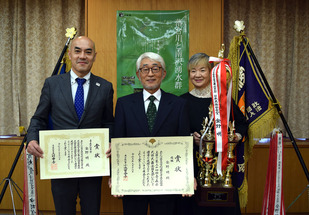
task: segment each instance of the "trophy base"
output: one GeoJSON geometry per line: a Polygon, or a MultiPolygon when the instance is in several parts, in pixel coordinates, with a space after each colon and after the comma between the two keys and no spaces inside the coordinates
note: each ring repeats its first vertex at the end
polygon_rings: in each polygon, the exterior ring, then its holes
{"type": "Polygon", "coordinates": [[[221,207],[235,207],[236,205],[234,196],[234,192],[236,191],[235,187],[227,188],[223,187],[223,184],[213,184],[210,188],[206,188],[199,186],[197,187],[196,196],[195,194],[197,203],[199,206],[216,207],[220,206],[221,207]]]}

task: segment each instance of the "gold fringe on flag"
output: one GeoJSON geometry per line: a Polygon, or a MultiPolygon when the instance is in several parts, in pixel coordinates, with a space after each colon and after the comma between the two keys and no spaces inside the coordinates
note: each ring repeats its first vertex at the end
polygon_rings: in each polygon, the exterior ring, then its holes
{"type": "MultiPolygon", "coordinates": [[[[262,138],[268,135],[276,125],[279,115],[271,99],[269,97],[269,106],[268,110],[264,112],[261,116],[249,124],[248,131],[248,137],[244,143],[245,144],[244,149],[244,153],[245,167],[248,161],[251,156],[254,145],[262,138]]],[[[240,53],[240,43],[243,42],[243,36],[245,36],[244,32],[242,31],[239,36],[235,36],[231,42],[228,57],[231,61],[231,65],[233,73],[233,89],[232,96],[234,101],[238,102],[241,98],[238,98],[238,92],[239,80],[244,77],[240,77],[239,67],[239,63],[242,56],[246,54],[246,48],[243,53],[240,53]]],[[[248,199],[248,185],[245,173],[243,183],[238,189],[239,191],[239,195],[240,207],[242,208],[246,207],[248,199]]],[[[245,114],[245,110],[242,110],[244,114],[245,114]]],[[[253,62],[250,63],[253,64],[253,62]]]]}

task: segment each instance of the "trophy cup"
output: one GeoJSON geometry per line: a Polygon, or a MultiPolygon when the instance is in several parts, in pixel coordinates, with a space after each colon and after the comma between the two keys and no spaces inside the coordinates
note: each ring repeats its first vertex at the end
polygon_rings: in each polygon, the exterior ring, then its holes
{"type": "Polygon", "coordinates": [[[203,128],[200,132],[204,134],[201,146],[200,152],[197,156],[198,160],[199,172],[197,179],[198,183],[198,186],[196,198],[198,205],[203,206],[214,206],[233,207],[235,206],[234,195],[235,189],[232,184],[232,174],[235,160],[234,149],[237,143],[235,140],[235,130],[234,123],[230,123],[229,127],[228,140],[229,140],[228,144],[227,159],[228,165],[223,175],[219,175],[216,170],[217,166],[218,153],[216,153],[214,149],[215,139],[212,129],[213,125],[208,118],[204,118],[202,126],[203,128]]]}
{"type": "Polygon", "coordinates": [[[211,183],[210,170],[211,166],[207,161],[206,163],[206,170],[205,172],[204,183],[200,185],[203,187],[211,187],[211,183]]]}

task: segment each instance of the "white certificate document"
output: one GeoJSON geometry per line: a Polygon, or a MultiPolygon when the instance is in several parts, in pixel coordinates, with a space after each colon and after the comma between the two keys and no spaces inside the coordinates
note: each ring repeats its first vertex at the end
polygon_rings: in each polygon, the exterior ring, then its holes
{"type": "Polygon", "coordinates": [[[181,137],[164,137],[130,138],[116,138],[112,139],[112,195],[148,195],[171,194],[194,194],[193,152],[193,136],[183,136],[181,137]]]}
{"type": "Polygon", "coordinates": [[[40,160],[40,178],[43,179],[70,178],[79,177],[104,176],[110,175],[109,162],[109,158],[106,158],[105,152],[109,149],[109,129],[105,128],[101,128],[99,129],[84,129],[62,130],[55,130],[41,131],[39,132],[40,142],[40,146],[44,152],[43,156],[40,160]]]}

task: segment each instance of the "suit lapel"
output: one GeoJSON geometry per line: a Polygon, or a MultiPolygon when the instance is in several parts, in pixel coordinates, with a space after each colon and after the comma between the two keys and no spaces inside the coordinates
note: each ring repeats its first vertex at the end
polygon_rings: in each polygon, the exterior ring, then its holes
{"type": "Polygon", "coordinates": [[[100,83],[97,81],[97,77],[95,75],[91,74],[90,79],[89,91],[88,94],[85,106],[84,112],[80,121],[82,121],[87,112],[90,108],[87,107],[91,107],[92,103],[93,103],[100,88],[101,87],[102,87],[100,83]]]}
{"type": "Polygon", "coordinates": [[[168,117],[170,112],[171,112],[173,107],[172,102],[168,97],[170,96],[167,94],[161,89],[162,93],[160,102],[156,118],[152,133],[153,136],[155,136],[162,124],[167,118],[168,117]]]}
{"type": "Polygon", "coordinates": [[[70,72],[68,72],[64,75],[63,75],[61,80],[59,84],[60,84],[61,91],[64,97],[69,110],[77,121],[78,121],[78,118],[76,113],[72,96],[71,79],[70,72]]]}
{"type": "MultiPolygon", "coordinates": [[[[134,115],[134,119],[136,119],[136,122],[142,130],[145,135],[149,136],[150,134],[147,118],[145,111],[145,107],[144,103],[143,94],[141,91],[140,93],[136,93],[134,98],[132,101],[131,111],[134,115]]],[[[134,121],[132,125],[134,126],[134,121]]]]}

